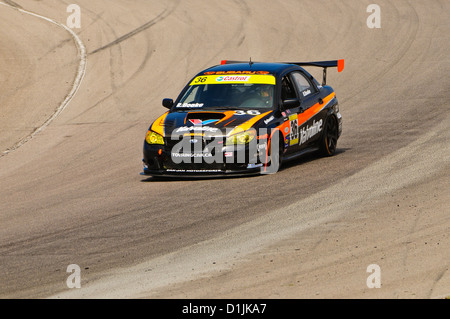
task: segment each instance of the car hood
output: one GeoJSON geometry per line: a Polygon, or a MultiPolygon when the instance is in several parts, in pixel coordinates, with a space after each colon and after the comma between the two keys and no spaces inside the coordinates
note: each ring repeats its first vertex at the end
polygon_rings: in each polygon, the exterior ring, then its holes
{"type": "Polygon", "coordinates": [[[153,123],[152,129],[158,132],[163,132],[165,137],[173,135],[177,135],[186,133],[201,132],[207,132],[212,134],[229,135],[242,131],[248,130],[261,120],[271,116],[272,110],[265,111],[247,110],[217,110],[199,111],[195,111],[167,112],[153,123]]]}

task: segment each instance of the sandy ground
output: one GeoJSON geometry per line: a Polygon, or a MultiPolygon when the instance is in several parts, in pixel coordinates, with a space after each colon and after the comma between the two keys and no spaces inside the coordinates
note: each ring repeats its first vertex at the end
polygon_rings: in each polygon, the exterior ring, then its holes
{"type": "MultiPolygon", "coordinates": [[[[68,106],[39,133],[33,135],[58,109],[75,85],[82,57],[73,35],[56,23],[66,24],[68,3],[59,0],[35,1],[16,0],[0,4],[0,58],[2,86],[0,128],[0,298],[442,298],[450,295],[449,198],[450,118],[448,114],[450,7],[449,1],[377,1],[381,9],[381,29],[369,29],[366,23],[370,1],[257,1],[170,1],[80,0],[82,28],[73,30],[86,49],[87,64],[82,80],[68,106]],[[336,90],[344,120],[344,131],[335,157],[321,158],[313,155],[287,164],[275,175],[246,178],[190,181],[156,181],[140,176],[143,138],[150,123],[165,110],[160,104],[161,98],[174,97],[193,74],[224,59],[249,59],[257,61],[302,61],[346,58],[346,68],[341,74],[329,69],[328,82],[336,90]],[[68,289],[66,282],[69,264],[80,265],[82,289],[68,289]],[[368,288],[369,265],[379,265],[381,288],[368,288]],[[21,8],[40,17],[16,10],[21,8]]],[[[310,71],[320,78],[321,70],[310,71]]]]}
{"type": "Polygon", "coordinates": [[[0,80],[2,84],[2,93],[0,97],[1,112],[0,119],[0,149],[1,153],[12,150],[18,147],[24,142],[55,113],[69,92],[76,72],[77,60],[77,49],[69,33],[57,26],[39,18],[31,16],[24,17],[22,13],[2,6],[0,12],[1,16],[0,25],[2,44],[0,48],[0,57],[2,69],[0,80]],[[51,94],[42,88],[53,88],[51,94]],[[51,38],[47,34],[52,34],[51,38]]]}
{"type": "Polygon", "coordinates": [[[447,298],[450,284],[448,273],[448,209],[445,201],[448,197],[449,176],[444,176],[448,168],[423,183],[409,186],[392,193],[390,198],[367,205],[363,210],[357,209],[347,211],[344,217],[336,221],[325,222],[279,242],[263,250],[245,257],[242,261],[228,260],[229,268],[221,269],[220,265],[216,271],[201,278],[144,295],[149,298],[242,298],[247,295],[256,298],[387,298],[391,299],[428,298],[447,298]],[[374,264],[380,267],[380,288],[367,286],[367,279],[374,271],[367,268],[374,264]],[[440,220],[443,224],[435,224],[436,220],[440,220]]]}

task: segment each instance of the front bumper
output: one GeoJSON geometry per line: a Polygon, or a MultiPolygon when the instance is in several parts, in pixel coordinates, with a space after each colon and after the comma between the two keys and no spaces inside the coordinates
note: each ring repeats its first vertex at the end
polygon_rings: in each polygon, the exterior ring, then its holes
{"type": "Polygon", "coordinates": [[[338,139],[341,136],[343,128],[343,123],[342,116],[339,111],[338,113],[337,111],[336,115],[338,123],[338,139]]]}
{"type": "Polygon", "coordinates": [[[225,147],[217,154],[211,155],[203,158],[202,154],[190,154],[186,157],[174,157],[172,151],[172,147],[165,145],[150,145],[144,141],[143,158],[143,175],[155,176],[198,177],[237,176],[243,175],[262,174],[265,172],[265,168],[266,150],[262,148],[255,152],[254,150],[250,151],[247,145],[230,146],[232,149],[225,147]],[[192,155],[199,155],[197,158],[192,155]]]}
{"type": "Polygon", "coordinates": [[[229,170],[223,171],[219,170],[215,171],[201,170],[184,170],[152,170],[144,168],[142,175],[159,177],[182,178],[206,178],[229,177],[233,177],[246,176],[257,175],[261,174],[261,170],[259,168],[250,170],[240,171],[229,170]]]}

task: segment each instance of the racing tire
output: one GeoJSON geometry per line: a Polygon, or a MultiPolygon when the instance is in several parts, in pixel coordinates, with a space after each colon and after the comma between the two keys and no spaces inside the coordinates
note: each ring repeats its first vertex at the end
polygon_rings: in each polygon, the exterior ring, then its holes
{"type": "Polygon", "coordinates": [[[327,117],[325,124],[324,129],[320,143],[320,150],[323,156],[333,156],[335,153],[337,148],[338,132],[338,124],[335,116],[331,115],[332,116],[327,117]]]}

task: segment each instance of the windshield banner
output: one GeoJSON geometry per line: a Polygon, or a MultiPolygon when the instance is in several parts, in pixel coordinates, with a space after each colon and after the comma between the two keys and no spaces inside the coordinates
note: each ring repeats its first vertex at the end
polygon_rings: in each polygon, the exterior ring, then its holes
{"type": "Polygon", "coordinates": [[[232,74],[228,75],[204,75],[196,77],[190,84],[191,85],[219,84],[235,84],[241,83],[264,84],[270,84],[275,85],[275,77],[271,75],[247,75],[232,74]]]}

